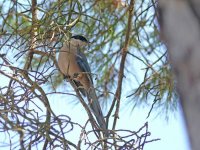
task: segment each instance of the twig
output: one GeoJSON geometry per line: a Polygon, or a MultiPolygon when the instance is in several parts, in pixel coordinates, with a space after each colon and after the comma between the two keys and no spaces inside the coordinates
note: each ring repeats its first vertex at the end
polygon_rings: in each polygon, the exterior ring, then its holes
{"type": "Polygon", "coordinates": [[[132,22],[133,14],[134,4],[134,0],[131,0],[129,7],[129,13],[128,22],[128,26],[127,28],[125,41],[124,48],[122,50],[122,56],[120,64],[119,72],[118,77],[118,82],[117,86],[118,84],[115,94],[116,99],[115,97],[114,101],[118,100],[117,101],[115,113],[114,121],[112,129],[114,130],[116,126],[117,119],[119,118],[119,113],[120,103],[121,95],[122,85],[124,74],[125,63],[127,54],[128,48],[130,37],[132,22]]]}

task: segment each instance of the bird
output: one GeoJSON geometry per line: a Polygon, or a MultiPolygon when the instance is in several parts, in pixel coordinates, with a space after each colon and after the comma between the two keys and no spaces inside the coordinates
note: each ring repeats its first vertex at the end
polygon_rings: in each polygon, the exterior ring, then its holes
{"type": "Polygon", "coordinates": [[[104,119],[103,115],[95,90],[94,86],[90,67],[86,57],[84,53],[81,52],[81,49],[85,47],[90,43],[84,36],[80,35],[75,35],[71,37],[69,41],[65,41],[61,49],[60,50],[58,58],[58,65],[62,73],[74,82],[78,89],[78,90],[83,96],[88,98],[90,108],[92,111],[100,127],[103,131],[104,135],[107,135],[107,132],[106,123],[104,119]]]}

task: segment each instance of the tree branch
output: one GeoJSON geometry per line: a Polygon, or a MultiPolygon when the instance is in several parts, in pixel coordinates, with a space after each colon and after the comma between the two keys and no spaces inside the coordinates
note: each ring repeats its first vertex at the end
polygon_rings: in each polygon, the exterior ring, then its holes
{"type": "Polygon", "coordinates": [[[117,119],[119,118],[119,114],[120,102],[121,97],[122,85],[124,74],[125,63],[128,50],[129,40],[130,40],[130,36],[132,25],[133,12],[134,6],[134,0],[131,0],[129,7],[129,13],[127,29],[126,34],[125,43],[123,48],[122,49],[122,55],[120,65],[118,77],[118,85],[115,93],[115,97],[114,101],[118,100],[117,101],[115,113],[114,121],[112,129],[114,130],[116,126],[117,119]]]}

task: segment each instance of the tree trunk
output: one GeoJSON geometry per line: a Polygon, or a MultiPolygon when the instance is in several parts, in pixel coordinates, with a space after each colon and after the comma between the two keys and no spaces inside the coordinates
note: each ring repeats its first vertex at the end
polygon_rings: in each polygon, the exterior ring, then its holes
{"type": "Polygon", "coordinates": [[[196,0],[159,0],[159,20],[161,32],[161,38],[163,38],[167,45],[169,54],[169,58],[176,76],[177,82],[177,87],[180,97],[184,113],[191,144],[192,150],[199,150],[200,140],[200,86],[200,8],[200,2],[196,0]]]}

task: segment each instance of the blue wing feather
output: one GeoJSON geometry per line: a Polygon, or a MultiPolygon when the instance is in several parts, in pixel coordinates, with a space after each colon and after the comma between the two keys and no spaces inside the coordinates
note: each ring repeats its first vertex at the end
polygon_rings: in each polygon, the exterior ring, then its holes
{"type": "Polygon", "coordinates": [[[80,51],[77,53],[76,60],[77,64],[78,64],[82,71],[82,72],[86,72],[89,79],[92,84],[93,84],[93,82],[91,74],[91,70],[88,63],[86,56],[81,52],[80,51]]]}

